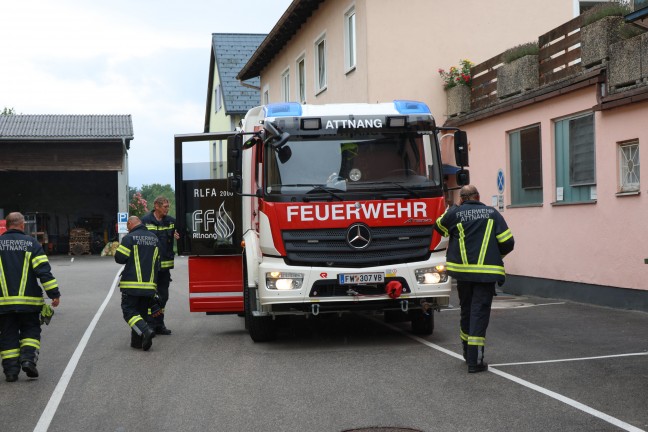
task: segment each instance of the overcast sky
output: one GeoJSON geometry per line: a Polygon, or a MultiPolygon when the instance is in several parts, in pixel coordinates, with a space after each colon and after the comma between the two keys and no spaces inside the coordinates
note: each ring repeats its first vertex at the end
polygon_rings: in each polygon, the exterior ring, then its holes
{"type": "Polygon", "coordinates": [[[292,0],[115,0],[98,2],[83,0],[12,0],[3,2],[0,12],[0,108],[14,108],[17,114],[131,114],[133,119],[134,137],[129,154],[129,186],[157,183],[174,185],[173,168],[173,138],[175,134],[203,132],[212,33],[269,33],[292,0]]]}

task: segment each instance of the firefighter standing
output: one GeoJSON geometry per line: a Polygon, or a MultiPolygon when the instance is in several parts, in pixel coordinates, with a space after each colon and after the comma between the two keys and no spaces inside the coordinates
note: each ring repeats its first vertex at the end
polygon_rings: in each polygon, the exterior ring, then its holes
{"type": "Polygon", "coordinates": [[[461,204],[450,208],[436,221],[435,228],[442,235],[450,238],[446,257],[448,273],[456,279],[461,311],[460,326],[460,335],[469,374],[487,370],[487,364],[483,362],[486,330],[489,322],[492,300],[495,294],[495,283],[502,284],[505,279],[505,272],[502,258],[514,249],[514,240],[511,232],[501,214],[494,208],[481,203],[479,193],[474,185],[466,185],[461,188],[460,194],[461,204]]]}
{"type": "Polygon", "coordinates": [[[119,286],[122,296],[121,304],[124,319],[131,328],[131,347],[138,348],[148,351],[151,347],[155,332],[147,323],[145,319],[150,308],[155,312],[157,308],[155,304],[156,288],[156,280],[160,265],[158,239],[154,234],[148,231],[137,216],[131,216],[127,222],[128,233],[122,240],[115,254],[115,261],[120,264],[126,264],[121,274],[119,286]]]}
{"type": "Polygon", "coordinates": [[[158,286],[157,286],[162,312],[158,317],[148,317],[149,324],[154,328],[156,334],[165,335],[169,335],[173,332],[165,326],[164,317],[165,307],[169,298],[169,287],[171,280],[170,271],[174,266],[174,240],[179,239],[179,235],[175,229],[175,219],[168,215],[170,207],[168,199],[162,196],[158,196],[154,202],[154,210],[142,217],[142,223],[157,236],[160,242],[160,252],[161,266],[158,276],[158,286]]]}
{"type": "Polygon", "coordinates": [[[21,213],[13,212],[7,215],[6,222],[7,231],[0,236],[0,353],[7,382],[17,381],[21,367],[29,378],[36,378],[39,374],[36,366],[40,349],[41,331],[41,322],[39,315],[42,311],[45,317],[47,309],[51,317],[51,309],[45,304],[42,293],[43,289],[47,295],[52,300],[51,305],[56,308],[61,300],[57,281],[52,274],[50,265],[42,247],[34,237],[24,234],[25,220],[21,213]],[[38,284],[37,278],[43,287],[38,284]]]}

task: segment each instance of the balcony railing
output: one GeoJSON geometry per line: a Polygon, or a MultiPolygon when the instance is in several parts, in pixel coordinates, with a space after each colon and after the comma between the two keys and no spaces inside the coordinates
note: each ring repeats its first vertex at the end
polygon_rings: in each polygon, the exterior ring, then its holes
{"type": "MultiPolygon", "coordinates": [[[[579,16],[542,35],[538,38],[539,54],[539,85],[550,84],[571,76],[581,71],[580,58],[581,54],[580,45],[580,30],[582,18],[579,16]]],[[[503,65],[504,52],[471,68],[472,81],[471,104],[471,110],[485,108],[498,102],[497,91],[497,69],[503,65]]]]}

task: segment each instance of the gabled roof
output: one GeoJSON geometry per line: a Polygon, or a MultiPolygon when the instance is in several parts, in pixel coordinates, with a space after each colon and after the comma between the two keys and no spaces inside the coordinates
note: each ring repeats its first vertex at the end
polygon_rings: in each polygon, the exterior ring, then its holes
{"type": "MultiPolygon", "coordinates": [[[[241,85],[236,76],[242,67],[257,49],[266,36],[265,34],[242,34],[214,33],[212,36],[213,52],[223,93],[223,106],[226,115],[245,113],[251,108],[259,104],[260,97],[259,90],[241,85]]],[[[254,77],[246,83],[258,89],[261,79],[254,77]]]]}
{"type": "Polygon", "coordinates": [[[14,140],[19,139],[28,140],[81,140],[120,139],[133,140],[133,129],[131,115],[1,115],[0,120],[0,140],[14,140]]]}
{"type": "Polygon", "coordinates": [[[273,59],[290,40],[299,29],[308,19],[324,0],[294,0],[287,9],[248,62],[240,70],[236,78],[242,80],[246,80],[260,76],[261,72],[273,59]]]}

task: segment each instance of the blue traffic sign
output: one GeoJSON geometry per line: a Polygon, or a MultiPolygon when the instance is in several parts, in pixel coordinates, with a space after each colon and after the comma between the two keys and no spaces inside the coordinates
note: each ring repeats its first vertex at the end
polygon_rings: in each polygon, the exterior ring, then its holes
{"type": "Polygon", "coordinates": [[[502,169],[498,169],[497,180],[497,187],[500,194],[504,192],[505,183],[504,174],[502,169]]]}

